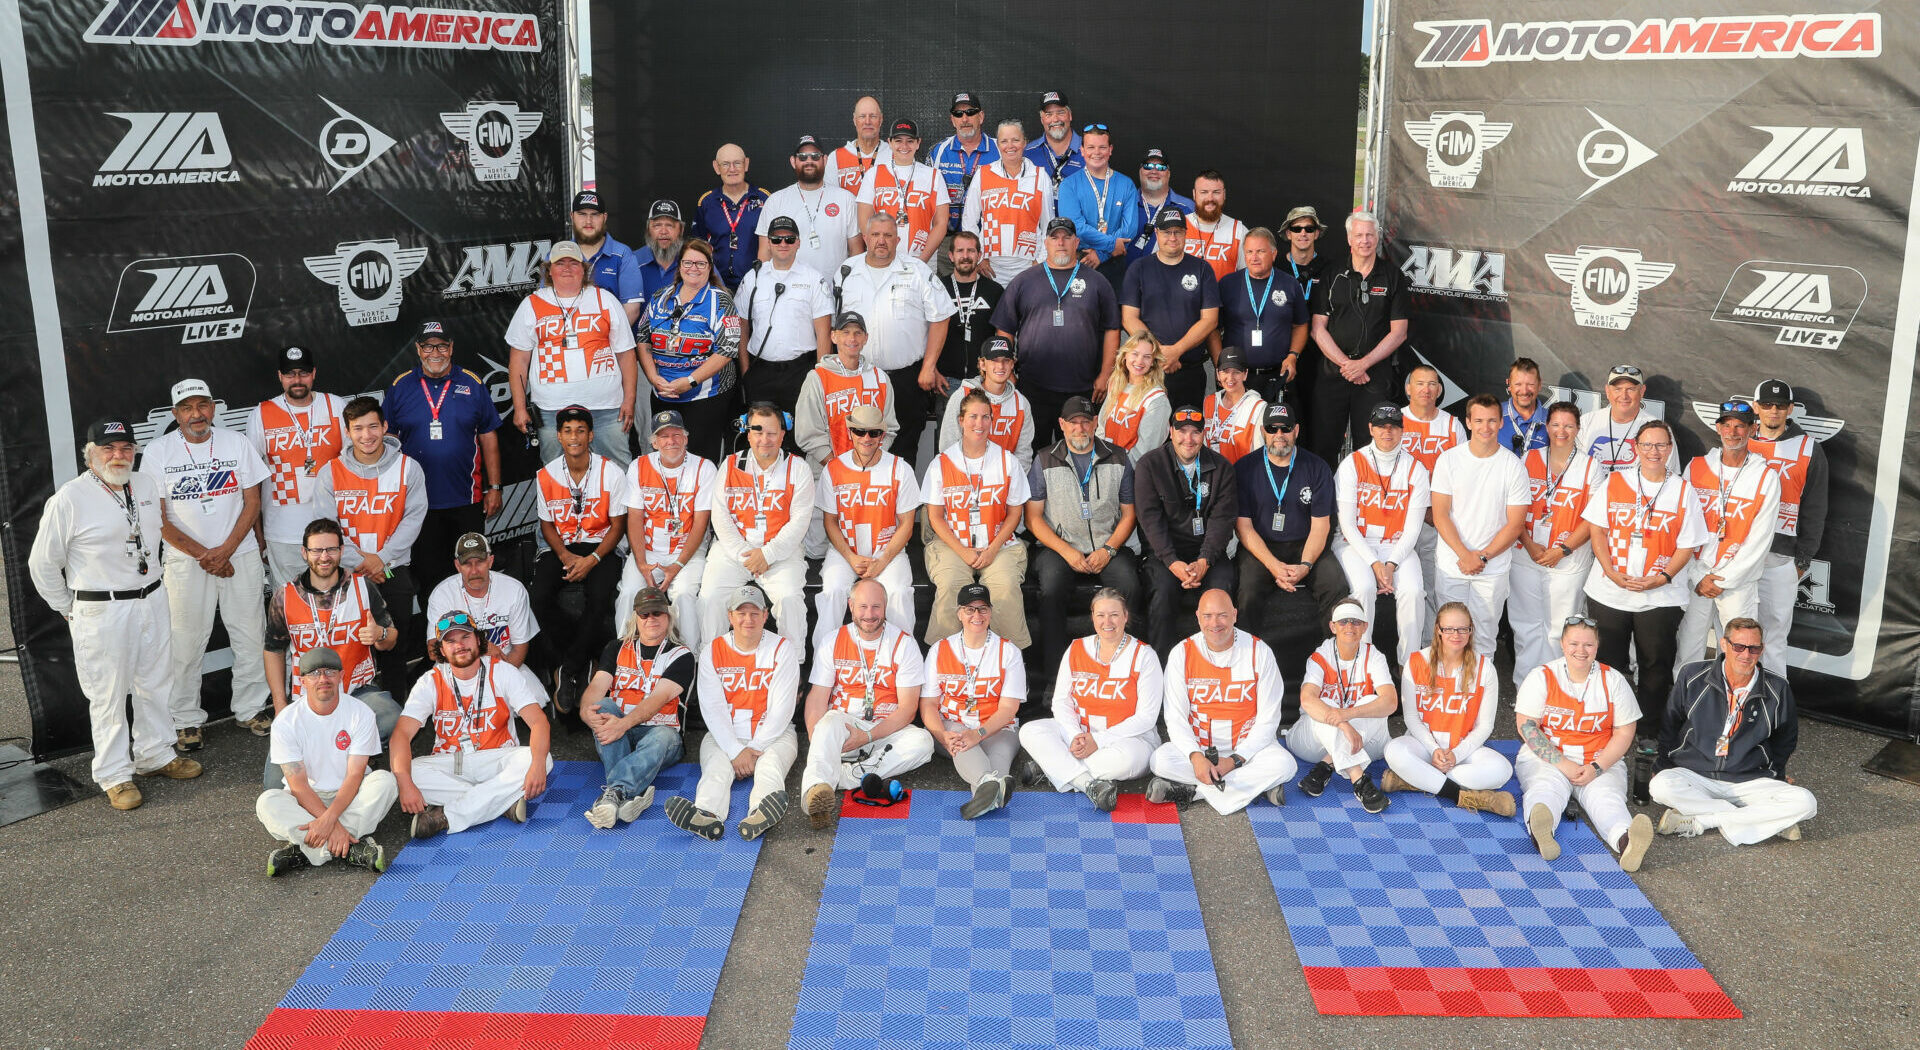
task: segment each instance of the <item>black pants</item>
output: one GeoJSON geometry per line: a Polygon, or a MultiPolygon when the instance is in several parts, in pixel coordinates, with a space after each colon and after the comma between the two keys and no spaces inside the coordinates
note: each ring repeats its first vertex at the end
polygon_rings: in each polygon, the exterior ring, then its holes
{"type": "MultiPolygon", "coordinates": [[[[1301,682],[1307,661],[1315,649],[1328,637],[1327,620],[1334,604],[1351,593],[1342,568],[1329,551],[1319,556],[1304,581],[1291,592],[1278,588],[1266,566],[1242,546],[1237,556],[1238,580],[1236,602],[1238,626],[1264,641],[1273,651],[1284,682],[1301,682]]],[[[1283,563],[1298,564],[1304,540],[1269,544],[1269,548],[1283,563]]],[[[1298,690],[1289,690],[1282,703],[1286,720],[1291,721],[1297,711],[1298,690]]]]}
{"type": "Polygon", "coordinates": [[[1189,406],[1197,410],[1203,408],[1208,380],[1205,366],[1206,358],[1204,354],[1194,360],[1183,364],[1179,370],[1165,377],[1165,385],[1170,407],[1176,409],[1189,406]]]}
{"type": "Polygon", "coordinates": [[[919,386],[920,361],[908,366],[888,371],[899,429],[892,440],[890,450],[910,464],[914,462],[929,416],[929,393],[919,386]]]}
{"type": "Polygon", "coordinates": [[[1643,712],[1635,734],[1641,740],[1658,740],[1673,684],[1678,628],[1684,613],[1683,607],[1663,607],[1636,613],[1620,611],[1590,600],[1588,615],[1597,622],[1599,634],[1599,660],[1635,680],[1635,695],[1643,712]],[[1629,674],[1630,660],[1637,668],[1637,674],[1629,674]]]}
{"type": "Polygon", "coordinates": [[[1091,397],[1091,390],[1060,392],[1036,387],[1031,389],[1022,388],[1020,392],[1026,396],[1032,408],[1034,429],[1033,450],[1049,447],[1059,439],[1058,421],[1066,400],[1074,396],[1091,397]]]}
{"type": "Polygon", "coordinates": [[[1206,590],[1218,588],[1234,594],[1236,573],[1233,561],[1224,557],[1210,565],[1200,586],[1191,589],[1183,588],[1168,566],[1150,554],[1145,558],[1151,589],[1148,618],[1149,622],[1148,639],[1164,661],[1175,645],[1198,630],[1196,615],[1199,599],[1206,590]]]}
{"type": "Polygon", "coordinates": [[[392,622],[399,634],[394,648],[386,652],[374,651],[376,671],[383,688],[398,701],[403,702],[414,682],[408,671],[408,662],[423,652],[423,636],[417,627],[413,612],[414,601],[419,592],[410,565],[392,568],[392,577],[373,581],[380,594],[392,622]]]}
{"type": "MultiPolygon", "coordinates": [[[[1079,611],[1070,608],[1076,586],[1096,578],[1075,570],[1057,553],[1049,547],[1036,544],[1037,552],[1033,560],[1041,595],[1041,606],[1039,615],[1041,660],[1038,669],[1051,669],[1059,666],[1068,645],[1068,614],[1079,611]]],[[[1119,590],[1126,598],[1134,633],[1138,633],[1141,610],[1137,606],[1140,589],[1137,559],[1130,550],[1122,547],[1097,576],[1099,584],[1119,590]]]]}
{"type": "MultiPolygon", "coordinates": [[[[613,637],[613,603],[622,572],[621,559],[610,555],[601,560],[581,582],[566,582],[560,559],[549,551],[537,556],[530,592],[530,606],[542,630],[535,640],[535,657],[542,671],[560,668],[570,672],[582,672],[613,637]],[[560,603],[561,595],[570,587],[581,591],[581,612],[577,615],[569,614],[560,603]]],[[[581,556],[592,555],[598,544],[580,543],[567,545],[570,552],[581,556]]]]}
{"type": "Polygon", "coordinates": [[[1272,368],[1255,368],[1249,372],[1246,382],[1246,387],[1270,404],[1280,403],[1284,400],[1294,409],[1296,422],[1304,418],[1300,413],[1300,406],[1292,400],[1288,399],[1289,386],[1278,367],[1272,368]]]}
{"type": "Polygon", "coordinates": [[[686,424],[689,453],[717,463],[736,446],[737,431],[736,418],[740,411],[738,400],[739,386],[719,394],[686,402],[670,402],[654,399],[655,412],[669,410],[678,411],[686,424]]]}
{"type": "Polygon", "coordinates": [[[1129,261],[1126,253],[1123,251],[1114,257],[1104,260],[1097,269],[1100,274],[1106,278],[1117,295],[1121,288],[1129,261]]]}
{"type": "Polygon", "coordinates": [[[1309,449],[1330,464],[1338,464],[1343,442],[1350,438],[1354,449],[1364,448],[1371,440],[1368,425],[1368,416],[1377,404],[1395,397],[1392,362],[1382,362],[1369,369],[1369,381],[1361,386],[1352,383],[1323,363],[1322,374],[1317,377],[1314,402],[1307,412],[1309,424],[1309,449]]]}
{"type": "Polygon", "coordinates": [[[437,584],[454,573],[453,550],[459,537],[469,532],[481,532],[485,521],[483,504],[475,503],[464,506],[430,509],[424,517],[418,537],[412,549],[410,561],[419,594],[428,597],[437,584]]]}

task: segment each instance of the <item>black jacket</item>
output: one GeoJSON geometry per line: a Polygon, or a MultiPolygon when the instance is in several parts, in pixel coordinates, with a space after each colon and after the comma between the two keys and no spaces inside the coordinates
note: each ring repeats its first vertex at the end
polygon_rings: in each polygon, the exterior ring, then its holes
{"type": "Polygon", "coordinates": [[[1195,514],[1194,501],[1171,441],[1144,454],[1135,464],[1134,496],[1138,523],[1150,556],[1164,563],[1206,558],[1210,565],[1221,565],[1238,516],[1237,479],[1233,465],[1219,454],[1202,446],[1196,461],[1205,492],[1200,501],[1199,513],[1204,522],[1204,536],[1194,537],[1190,523],[1195,514]]]}
{"type": "Polygon", "coordinates": [[[1749,692],[1741,720],[1732,737],[1726,757],[1714,754],[1727,716],[1727,686],[1720,659],[1688,663],[1677,672],[1660,741],[1656,770],[1679,766],[1716,781],[1741,782],[1762,778],[1785,779],[1787,761],[1797,746],[1797,709],[1786,678],[1761,666],[1755,668],[1758,679],[1749,692]]]}

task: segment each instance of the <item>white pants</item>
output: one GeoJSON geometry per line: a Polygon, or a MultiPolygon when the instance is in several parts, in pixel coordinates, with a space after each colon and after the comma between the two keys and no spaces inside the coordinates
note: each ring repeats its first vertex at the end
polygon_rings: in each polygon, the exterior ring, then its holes
{"type": "Polygon", "coordinates": [[[172,673],[170,616],[165,586],[142,599],[129,601],[74,601],[69,626],[76,676],[88,703],[93,749],[91,776],[101,788],[132,781],[135,771],[148,772],[164,767],[176,757],[174,728],[168,705],[172,673]],[[131,696],[132,727],[127,718],[131,696]]]}
{"type": "MultiPolygon", "coordinates": [[[[313,847],[305,844],[305,831],[299,829],[315,819],[289,790],[282,787],[263,791],[256,801],[256,815],[268,832],[279,841],[300,846],[310,863],[316,866],[323,865],[334,859],[325,846],[313,847]]],[[[375,830],[391,809],[398,795],[398,782],[390,771],[369,769],[365,772],[353,802],[340,814],[339,825],[356,839],[364,838],[375,830]]],[[[316,792],[321,801],[330,806],[336,796],[336,792],[316,792]]]]}
{"type": "MultiPolygon", "coordinates": [[[[709,637],[704,632],[705,623],[700,601],[706,558],[704,549],[692,556],[687,564],[675,577],[667,592],[672,608],[672,621],[681,643],[696,655],[709,637]]],[[[613,622],[616,635],[623,634],[633,612],[632,603],[638,591],[654,582],[650,576],[645,578],[631,555],[626,561],[617,591],[613,622]]]]}
{"type": "Polygon", "coordinates": [[[1432,752],[1422,746],[1410,736],[1403,735],[1389,741],[1385,749],[1384,757],[1388,767],[1402,779],[1429,794],[1438,794],[1449,779],[1464,790],[1497,790],[1503,788],[1513,774],[1512,764],[1500,753],[1484,746],[1477,747],[1465,756],[1455,754],[1456,764],[1451,772],[1443,773],[1432,764],[1432,752]]]}
{"type": "MultiPolygon", "coordinates": [[[[821,585],[815,600],[817,616],[813,642],[815,651],[829,641],[848,616],[848,598],[856,580],[851,564],[836,550],[831,548],[825,554],[821,567],[821,585]]],[[[903,550],[900,555],[891,560],[876,578],[887,594],[886,621],[910,636],[914,634],[915,616],[911,561],[903,550]]]]}
{"type": "MultiPolygon", "coordinates": [[[[1759,610],[1759,581],[1755,580],[1736,588],[1725,588],[1719,597],[1710,599],[1693,592],[1690,585],[1688,602],[1679,627],[1675,667],[1705,659],[1709,633],[1717,635],[1730,620],[1741,617],[1756,618],[1759,610]]],[[[1690,572],[1688,578],[1694,586],[1709,573],[1703,568],[1690,572]]],[[[1768,647],[1772,648],[1772,635],[1765,635],[1768,647]]]]}
{"type": "Polygon", "coordinates": [[[201,703],[202,662],[217,607],[229,637],[232,660],[231,710],[236,719],[244,721],[266,708],[270,696],[265,678],[263,656],[265,567],[256,551],[237,552],[230,562],[234,573],[225,580],[211,575],[185,554],[169,549],[165,557],[165,576],[172,628],[172,689],[169,706],[175,729],[203,725],[207,717],[201,703]]]}
{"type": "Polygon", "coordinates": [[[1569,799],[1577,795],[1590,823],[1610,848],[1618,852],[1631,822],[1626,796],[1628,783],[1627,762],[1617,762],[1586,785],[1576,788],[1561,771],[1538,758],[1529,748],[1523,746],[1517,756],[1516,771],[1522,791],[1519,814],[1524,821],[1536,804],[1545,805],[1553,816],[1556,829],[1569,799]]]}
{"type": "Polygon", "coordinates": [[[1537,565],[1523,549],[1517,549],[1511,557],[1507,612],[1514,634],[1516,654],[1512,680],[1516,686],[1524,682],[1529,672],[1560,656],[1559,641],[1566,618],[1586,611],[1584,586],[1591,569],[1591,557],[1564,557],[1559,565],[1550,570],[1537,565]]]}
{"type": "MultiPolygon", "coordinates": [[[[451,834],[498,818],[524,796],[524,783],[532,763],[532,749],[523,745],[475,751],[462,757],[451,753],[438,753],[412,759],[412,781],[428,804],[444,807],[451,834]]],[[[554,762],[549,755],[546,768],[550,773],[554,762]]]]}
{"type": "MultiPolygon", "coordinates": [[[[730,759],[710,735],[703,738],[700,750],[701,773],[696,790],[695,805],[724,821],[729,813],[732,787],[735,777],[730,759]]],[[[755,807],[767,796],[784,788],[787,775],[799,753],[796,733],[789,727],[761,755],[755,765],[748,807],[755,807]]]]}
{"type": "Polygon", "coordinates": [[[1022,745],[1040,767],[1057,792],[1077,790],[1069,785],[1083,775],[1096,780],[1119,781],[1133,779],[1146,773],[1159,740],[1151,733],[1145,736],[1117,738],[1101,744],[1084,761],[1070,754],[1070,745],[1080,731],[1077,725],[1044,718],[1021,726],[1018,737],[1022,745]]]}
{"type": "Polygon", "coordinates": [[[1388,718],[1356,718],[1349,723],[1361,737],[1362,749],[1354,750],[1339,727],[1320,723],[1304,713],[1284,737],[1287,748],[1304,762],[1311,764],[1327,761],[1342,774],[1356,766],[1364,767],[1384,756],[1389,737],[1388,718]]]}
{"type": "Polygon", "coordinates": [[[1766,646],[1761,660],[1764,667],[1784,676],[1787,670],[1786,658],[1795,605],[1798,597],[1799,572],[1790,556],[1768,553],[1758,587],[1758,619],[1762,626],[1766,646]]]}
{"type": "Polygon", "coordinates": [[[1251,757],[1248,763],[1227,774],[1221,787],[1200,783],[1195,775],[1190,755],[1171,742],[1160,745],[1152,752],[1150,766],[1154,775],[1172,782],[1196,786],[1198,796],[1223,816],[1239,812],[1268,789],[1291,780],[1297,771],[1297,764],[1287,748],[1276,745],[1268,746],[1251,757]]]}
{"type": "Polygon", "coordinates": [[[1500,620],[1508,599],[1510,580],[1508,572],[1485,569],[1481,573],[1471,576],[1458,575],[1443,570],[1438,573],[1435,608],[1450,602],[1460,602],[1467,607],[1472,621],[1475,652],[1491,658],[1495,653],[1500,620]]]}
{"type": "Polygon", "coordinates": [[[807,637],[806,605],[803,591],[807,564],[799,556],[770,566],[765,574],[755,576],[742,565],[715,549],[707,559],[700,583],[700,603],[704,614],[703,637],[711,640],[730,630],[727,605],[735,589],[750,581],[758,583],[770,601],[779,632],[803,652],[807,637]]]}
{"type": "Polygon", "coordinates": [[[1422,633],[1419,643],[1422,648],[1431,644],[1431,623],[1438,606],[1443,603],[1437,597],[1439,585],[1436,554],[1438,543],[1437,529],[1432,524],[1421,522],[1416,548],[1417,559],[1420,565],[1425,599],[1425,615],[1421,621],[1422,633]]]}
{"type": "MultiPolygon", "coordinates": [[[[951,758],[956,771],[970,787],[977,787],[989,775],[1002,778],[1009,777],[1012,763],[1019,751],[1020,741],[1016,725],[1010,724],[998,732],[985,738],[976,746],[960,753],[947,752],[951,758]]],[[[968,728],[963,724],[942,719],[943,729],[948,732],[958,732],[968,728]]],[[[936,738],[940,750],[947,751],[944,738],[936,738]]]]}
{"type": "Polygon", "coordinates": [[[844,751],[845,742],[855,727],[869,731],[878,721],[868,721],[839,710],[828,710],[814,725],[801,782],[802,796],[815,785],[825,784],[839,790],[858,788],[865,775],[872,773],[886,779],[920,768],[931,760],[935,747],[931,734],[921,726],[910,724],[870,746],[850,753],[844,751]]]}
{"type": "Polygon", "coordinates": [[[1814,817],[1817,811],[1816,799],[1808,789],[1765,777],[1738,783],[1713,780],[1687,769],[1675,767],[1656,774],[1648,785],[1651,796],[1657,802],[1699,822],[1705,828],[1719,830],[1727,842],[1737,846],[1762,842],[1796,823],[1814,817]]]}
{"type": "MultiPolygon", "coordinates": [[[[1423,636],[1431,624],[1420,567],[1416,561],[1396,566],[1392,580],[1396,602],[1396,618],[1398,630],[1398,662],[1404,664],[1413,650],[1424,644],[1423,636]]],[[[1371,565],[1376,561],[1385,561],[1386,545],[1354,547],[1336,538],[1334,553],[1346,575],[1352,596],[1362,604],[1369,622],[1373,619],[1377,594],[1376,579],[1371,565]]]]}
{"type": "Polygon", "coordinates": [[[283,542],[268,540],[265,544],[267,555],[267,574],[272,586],[278,589],[291,582],[308,568],[303,555],[302,544],[298,542],[283,542]]]}

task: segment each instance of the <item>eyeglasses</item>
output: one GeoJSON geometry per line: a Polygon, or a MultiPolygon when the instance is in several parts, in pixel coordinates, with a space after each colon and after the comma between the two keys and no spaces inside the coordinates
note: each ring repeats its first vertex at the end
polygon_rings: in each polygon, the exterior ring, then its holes
{"type": "Polygon", "coordinates": [[[744,167],[746,162],[742,161],[730,161],[719,162],[719,166],[723,169],[732,169],[744,167]]]}
{"type": "Polygon", "coordinates": [[[1653,442],[1639,439],[1635,439],[1633,443],[1636,448],[1646,450],[1657,452],[1663,451],[1672,447],[1671,442],[1653,442]]]}
{"type": "Polygon", "coordinates": [[[1597,629],[1597,621],[1589,617],[1578,615],[1574,615],[1566,618],[1563,622],[1563,627],[1582,626],[1597,629]]]}
{"type": "Polygon", "coordinates": [[[1287,423],[1265,425],[1265,433],[1292,433],[1296,428],[1296,424],[1287,423]]]}
{"type": "Polygon", "coordinates": [[[795,159],[803,161],[818,161],[824,159],[824,154],[820,152],[805,152],[794,154],[795,159]]]}
{"type": "Polygon", "coordinates": [[[1472,629],[1470,625],[1465,626],[1441,626],[1437,628],[1437,632],[1452,636],[1464,636],[1470,634],[1472,629]]]}
{"type": "Polygon", "coordinates": [[[1318,227],[1311,225],[1298,225],[1286,227],[1289,233],[1310,233],[1317,232],[1318,227]]]}
{"type": "Polygon", "coordinates": [[[1141,166],[1142,170],[1153,171],[1168,171],[1168,164],[1157,163],[1146,163],[1141,166]]]}
{"type": "Polygon", "coordinates": [[[968,109],[959,109],[950,111],[950,115],[954,117],[968,118],[982,114],[982,110],[978,108],[970,108],[968,109]]]}
{"type": "Polygon", "coordinates": [[[711,266],[706,260],[684,259],[680,264],[681,268],[686,269],[693,269],[698,270],[707,269],[711,266]]]}
{"type": "Polygon", "coordinates": [[[336,556],[340,554],[342,550],[342,546],[337,545],[328,547],[314,547],[308,546],[303,549],[308,553],[318,556],[336,556]]]}
{"type": "Polygon", "coordinates": [[[333,668],[321,668],[302,673],[302,678],[339,678],[341,675],[341,671],[333,668]]]}
{"type": "Polygon", "coordinates": [[[449,354],[454,350],[450,343],[437,342],[417,343],[417,348],[421,353],[438,354],[449,354]]]}
{"type": "Polygon", "coordinates": [[[884,435],[884,429],[856,428],[849,427],[849,433],[856,437],[869,438],[880,437],[884,435]]]}
{"type": "Polygon", "coordinates": [[[1335,628],[1350,627],[1363,627],[1367,625],[1367,620],[1350,618],[1346,619],[1336,620],[1332,623],[1335,628]]]}
{"type": "Polygon", "coordinates": [[[1081,127],[1081,133],[1109,133],[1109,129],[1107,125],[1103,123],[1091,123],[1081,127]]]}
{"type": "Polygon", "coordinates": [[[959,608],[958,613],[964,616],[986,616],[990,614],[991,610],[990,606],[982,605],[968,605],[959,608]]]}
{"type": "Polygon", "coordinates": [[[797,243],[798,239],[796,235],[770,235],[768,238],[770,244],[777,245],[789,245],[797,243]]]}
{"type": "Polygon", "coordinates": [[[1751,645],[1729,641],[1724,641],[1725,646],[1732,652],[1758,656],[1764,651],[1764,643],[1751,645]]]}
{"type": "Polygon", "coordinates": [[[443,615],[437,622],[435,627],[436,633],[442,633],[450,628],[457,627],[473,628],[473,621],[469,614],[463,611],[455,611],[443,615]]]}

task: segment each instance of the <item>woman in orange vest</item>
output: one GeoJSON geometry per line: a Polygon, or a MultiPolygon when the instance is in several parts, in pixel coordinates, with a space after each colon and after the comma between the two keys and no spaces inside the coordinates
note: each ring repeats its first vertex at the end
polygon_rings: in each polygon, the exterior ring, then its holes
{"type": "Polygon", "coordinates": [[[1500,692],[1492,658],[1474,652],[1472,617],[1463,602],[1447,602],[1436,614],[1432,646],[1413,653],[1402,674],[1401,701],[1407,733],[1388,742],[1384,756],[1389,769],[1380,785],[1387,792],[1419,790],[1464,808],[1512,817],[1516,809],[1512,795],[1502,789],[1512,775],[1512,764],[1501,754],[1484,745],[1493,728],[1500,692]]]}
{"type": "Polygon", "coordinates": [[[1127,633],[1128,611],[1126,596],[1114,588],[1101,587],[1091,601],[1091,618],[1095,633],[1071,644],[1056,680],[1052,701],[1053,717],[1026,724],[1019,729],[1019,739],[1027,753],[1015,765],[1021,783],[1031,785],[1043,774],[1057,792],[1080,791],[1101,811],[1113,811],[1118,799],[1118,782],[1145,775],[1159,739],[1156,729],[1164,691],[1160,661],[1149,645],[1127,633]]]}
{"type": "Polygon", "coordinates": [[[1246,352],[1234,346],[1221,350],[1216,366],[1217,392],[1206,397],[1203,410],[1206,418],[1205,445],[1233,463],[1262,445],[1261,424],[1266,404],[1265,400],[1247,388],[1248,362],[1246,352]]]}
{"type": "Polygon", "coordinates": [[[1021,650],[991,630],[992,595],[984,584],[970,583],[958,589],[956,602],[962,630],[937,642],[928,656],[928,687],[922,690],[921,715],[939,747],[953,759],[954,769],[973,789],[973,797],[961,807],[961,816],[969,821],[1004,805],[1011,791],[1011,765],[1020,748],[1016,715],[1027,694],[1027,680],[1021,650]]]}
{"type": "Polygon", "coordinates": [[[1165,389],[1165,377],[1160,364],[1161,344],[1151,333],[1143,329],[1128,336],[1119,348],[1098,423],[1096,435],[1127,451],[1130,459],[1134,461],[1166,441],[1172,408],[1165,389]]]}
{"type": "Polygon", "coordinates": [[[722,836],[735,781],[751,778],[750,811],[737,827],[742,839],[755,840],[782,819],[790,806],[784,784],[800,747],[793,725],[799,679],[797,645],[786,637],[765,631],[769,602],[762,588],[750,582],[738,586],[726,602],[730,630],[712,638],[699,656],[696,693],[707,731],[699,750],[700,775],[694,799],[674,795],[663,807],[670,823],[711,842],[722,836]]]}
{"type": "Polygon", "coordinates": [[[1330,617],[1331,638],[1309,657],[1300,691],[1300,718],[1285,736],[1288,748],[1303,761],[1314,763],[1299,785],[1307,796],[1319,797],[1336,771],[1351,782],[1355,796],[1368,813],[1381,813],[1390,801],[1367,773],[1370,763],[1383,757],[1389,734],[1388,719],[1399,704],[1387,659],[1369,640],[1369,621],[1360,600],[1349,597],[1337,603],[1330,617]]]}

